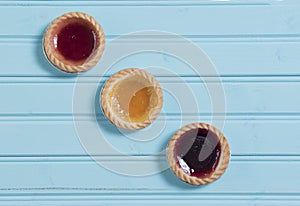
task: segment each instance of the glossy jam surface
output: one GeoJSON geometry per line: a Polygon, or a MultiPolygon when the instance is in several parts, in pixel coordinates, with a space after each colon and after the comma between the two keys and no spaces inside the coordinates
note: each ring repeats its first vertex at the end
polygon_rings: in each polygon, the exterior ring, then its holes
{"type": "Polygon", "coordinates": [[[135,92],[130,100],[129,105],[129,116],[132,121],[136,121],[135,120],[139,121],[140,117],[141,117],[146,114],[147,116],[147,111],[149,111],[151,102],[151,96],[153,93],[154,92],[153,87],[145,87],[135,92]]]}
{"type": "Polygon", "coordinates": [[[81,61],[87,59],[91,54],[92,53],[95,46],[95,35],[94,31],[87,26],[82,23],[71,23],[73,24],[69,24],[62,28],[60,32],[54,36],[54,46],[61,54],[65,59],[73,61],[81,61]]]}
{"type": "Polygon", "coordinates": [[[216,134],[208,130],[199,128],[200,129],[193,129],[188,131],[178,138],[175,145],[175,157],[177,160],[177,165],[188,175],[197,177],[202,178],[209,177],[215,170],[218,164],[221,152],[221,146],[218,138],[216,134]]]}
{"type": "Polygon", "coordinates": [[[152,86],[146,85],[143,79],[131,78],[120,83],[112,93],[112,104],[114,109],[118,116],[127,121],[136,122],[142,122],[148,119],[153,105],[157,104],[157,97],[152,86]]]}

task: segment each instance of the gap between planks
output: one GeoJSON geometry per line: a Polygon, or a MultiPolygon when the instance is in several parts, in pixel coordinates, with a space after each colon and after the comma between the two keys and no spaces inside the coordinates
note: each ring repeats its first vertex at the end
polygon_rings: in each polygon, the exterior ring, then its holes
{"type": "MultiPolygon", "coordinates": [[[[300,72],[299,75],[240,75],[206,76],[187,75],[187,76],[182,75],[178,76],[174,76],[154,75],[160,83],[172,83],[176,84],[193,83],[222,83],[226,84],[243,83],[300,83],[300,72]]],[[[109,75],[99,76],[83,76],[79,75],[76,77],[71,77],[39,76],[0,76],[0,85],[3,84],[75,84],[102,84],[110,77],[109,75]]]]}
{"type": "MultiPolygon", "coordinates": [[[[115,35],[111,34],[107,34],[106,37],[107,43],[120,37],[122,37],[122,40],[118,40],[118,44],[121,43],[147,43],[147,42],[152,44],[153,42],[166,44],[167,43],[186,43],[186,39],[196,43],[258,43],[275,43],[273,42],[291,43],[300,42],[300,34],[249,34],[227,35],[177,35],[175,34],[171,36],[167,35],[145,35],[119,34],[115,35]],[[178,36],[180,38],[175,38],[174,35],[178,36]]],[[[40,43],[41,45],[43,36],[41,35],[0,35],[0,44],[11,44],[18,43],[16,44],[40,43]]]]}
{"type": "MultiPolygon", "coordinates": [[[[128,154],[120,155],[95,155],[91,156],[87,155],[77,155],[72,155],[0,155],[0,163],[37,163],[41,164],[46,163],[79,163],[94,163],[94,161],[105,162],[117,162],[115,163],[122,162],[165,162],[166,160],[165,155],[153,155],[149,154],[145,155],[132,155],[128,154]]],[[[272,162],[279,162],[288,164],[292,162],[300,162],[300,155],[279,154],[281,155],[276,154],[252,155],[236,155],[232,154],[231,157],[231,162],[236,163],[250,162],[257,163],[261,162],[265,163],[272,162]]]]}
{"type": "MultiPolygon", "coordinates": [[[[213,119],[216,121],[225,121],[223,120],[234,122],[243,120],[251,122],[268,121],[276,122],[277,121],[281,122],[284,121],[290,121],[292,122],[300,120],[300,113],[252,113],[246,112],[248,113],[206,113],[196,114],[186,113],[182,114],[172,113],[163,113],[158,117],[156,121],[166,121],[166,117],[168,121],[176,121],[181,120],[190,121],[188,120],[194,121],[198,119],[202,121],[210,121],[213,119]]],[[[20,123],[29,122],[69,122],[71,123],[75,121],[100,121],[106,122],[107,120],[102,113],[90,114],[52,113],[34,113],[14,114],[10,113],[2,114],[0,112],[0,122],[22,122],[20,123]]]]}

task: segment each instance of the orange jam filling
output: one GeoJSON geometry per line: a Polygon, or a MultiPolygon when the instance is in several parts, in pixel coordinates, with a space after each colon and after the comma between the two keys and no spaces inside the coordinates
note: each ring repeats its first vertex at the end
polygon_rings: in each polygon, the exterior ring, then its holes
{"type": "Polygon", "coordinates": [[[153,88],[154,87],[143,87],[145,88],[141,89],[134,94],[130,101],[129,106],[129,116],[132,122],[133,121],[139,121],[139,119],[141,119],[140,121],[144,121],[149,115],[148,113],[150,108],[149,108],[151,104],[151,95],[154,93],[153,88]]]}
{"type": "Polygon", "coordinates": [[[157,105],[158,99],[153,87],[148,85],[145,79],[134,77],[126,79],[114,87],[111,93],[112,104],[115,111],[118,116],[127,121],[136,122],[142,122],[148,119],[151,113],[151,109],[157,105]]]}

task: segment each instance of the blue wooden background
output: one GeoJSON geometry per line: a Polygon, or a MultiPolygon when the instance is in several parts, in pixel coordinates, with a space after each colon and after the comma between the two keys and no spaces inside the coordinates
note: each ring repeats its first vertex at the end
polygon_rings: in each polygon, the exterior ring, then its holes
{"type": "MultiPolygon", "coordinates": [[[[208,205],[212,206],[247,205],[300,205],[300,14],[300,2],[296,0],[235,0],[229,1],[191,0],[187,1],[165,0],[121,1],[0,1],[0,54],[1,58],[0,83],[0,205],[181,205],[208,205]],[[224,131],[231,146],[232,158],[228,170],[219,181],[204,187],[193,187],[179,181],[170,170],[144,177],[134,177],[113,173],[102,167],[92,160],[82,146],[76,133],[74,125],[74,116],[87,123],[95,120],[89,117],[94,115],[86,104],[81,113],[73,113],[73,92],[77,77],[55,71],[45,59],[42,49],[42,37],[45,29],[52,20],[62,14],[71,11],[82,11],[94,16],[103,26],[107,39],[107,43],[120,35],[141,30],[154,30],[171,32],[181,35],[197,44],[209,57],[214,64],[223,83],[226,99],[226,114],[212,113],[206,103],[208,97],[203,83],[190,73],[187,65],[161,54],[139,54],[119,62],[116,70],[134,66],[143,68],[154,65],[166,67],[178,74],[188,83],[201,106],[201,119],[207,122],[214,115],[225,120],[224,131]]],[[[112,145],[125,153],[141,157],[140,161],[166,161],[162,155],[159,159],[147,157],[162,150],[173,133],[182,126],[179,120],[186,118],[188,122],[192,115],[188,113],[180,115],[178,108],[171,96],[166,95],[163,114],[168,122],[162,133],[154,140],[145,142],[135,141],[122,135],[106,135],[112,145]]],[[[103,154],[98,156],[99,161],[120,165],[130,165],[130,160],[126,157],[103,154]]],[[[78,75],[86,80],[80,84],[90,84],[96,77],[90,72],[78,75]]],[[[97,91],[91,90],[82,97],[91,102],[95,101],[97,91]]],[[[167,78],[155,73],[162,85],[172,81],[172,77],[167,78]]],[[[111,126],[105,119],[101,118],[98,124],[111,126]]],[[[177,82],[178,89],[182,86],[177,82]]]]}

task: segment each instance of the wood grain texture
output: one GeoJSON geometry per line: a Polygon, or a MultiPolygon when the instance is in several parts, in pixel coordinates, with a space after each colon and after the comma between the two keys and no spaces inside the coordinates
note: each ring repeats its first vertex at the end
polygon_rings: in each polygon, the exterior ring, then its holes
{"type": "MultiPolygon", "coordinates": [[[[102,87],[102,83],[98,84],[97,82],[89,83],[80,83],[81,90],[76,90],[76,92],[84,91],[80,100],[81,107],[77,110],[73,112],[74,96],[74,83],[44,83],[40,81],[36,83],[6,83],[0,84],[0,91],[3,95],[3,99],[0,103],[0,111],[2,115],[41,115],[45,114],[72,115],[91,115],[95,114],[95,110],[100,112],[100,105],[98,101],[98,96],[102,87]],[[20,99],[21,96],[28,97],[20,99]],[[10,92],[6,92],[9,88],[10,92]]],[[[300,86],[300,82],[294,82],[292,83],[286,82],[224,82],[223,85],[226,96],[226,112],[229,116],[232,113],[245,115],[254,113],[267,114],[288,114],[292,115],[300,113],[300,108],[298,103],[300,86]]],[[[208,86],[215,87],[219,83],[210,82],[204,83],[180,81],[176,81],[174,76],[175,81],[161,81],[160,83],[164,91],[165,102],[163,106],[163,113],[170,114],[202,114],[213,113],[215,114],[224,113],[224,111],[214,111],[210,93],[207,88],[208,86]],[[184,101],[185,97],[189,97],[190,101],[184,101]]]]}
{"type": "MultiPolygon", "coordinates": [[[[276,36],[266,38],[256,37],[236,38],[232,37],[228,38],[224,37],[213,38],[207,37],[198,37],[194,38],[190,37],[188,39],[192,41],[206,52],[215,65],[220,76],[243,76],[248,75],[257,76],[262,75],[266,76],[270,75],[300,75],[299,68],[300,61],[297,54],[300,52],[300,37],[294,38],[276,38],[276,36]]],[[[0,46],[7,49],[1,53],[4,67],[0,71],[0,76],[44,76],[51,77],[64,76],[69,79],[71,77],[66,74],[57,72],[47,61],[42,51],[41,36],[37,39],[25,38],[26,39],[14,38],[0,38],[0,46]],[[13,56],[22,57],[17,61],[13,60],[13,56]]],[[[173,57],[157,53],[139,53],[126,58],[114,65],[107,73],[108,76],[122,69],[135,65],[142,68],[152,66],[156,66],[168,68],[180,75],[196,75],[191,70],[188,65],[173,57]],[[139,58],[141,61],[134,61],[139,58]]],[[[81,75],[84,76],[96,76],[92,72],[88,72],[81,75]]],[[[172,41],[168,44],[177,44],[180,49],[180,43],[172,41]]],[[[95,69],[101,68],[101,62],[99,62],[95,69]]],[[[130,45],[132,41],[128,40],[127,45],[130,45]]],[[[159,75],[159,73],[154,73],[154,75],[159,75]]],[[[55,81],[60,79],[53,78],[55,81]]],[[[126,46],[125,43],[120,46],[126,46]]]]}

